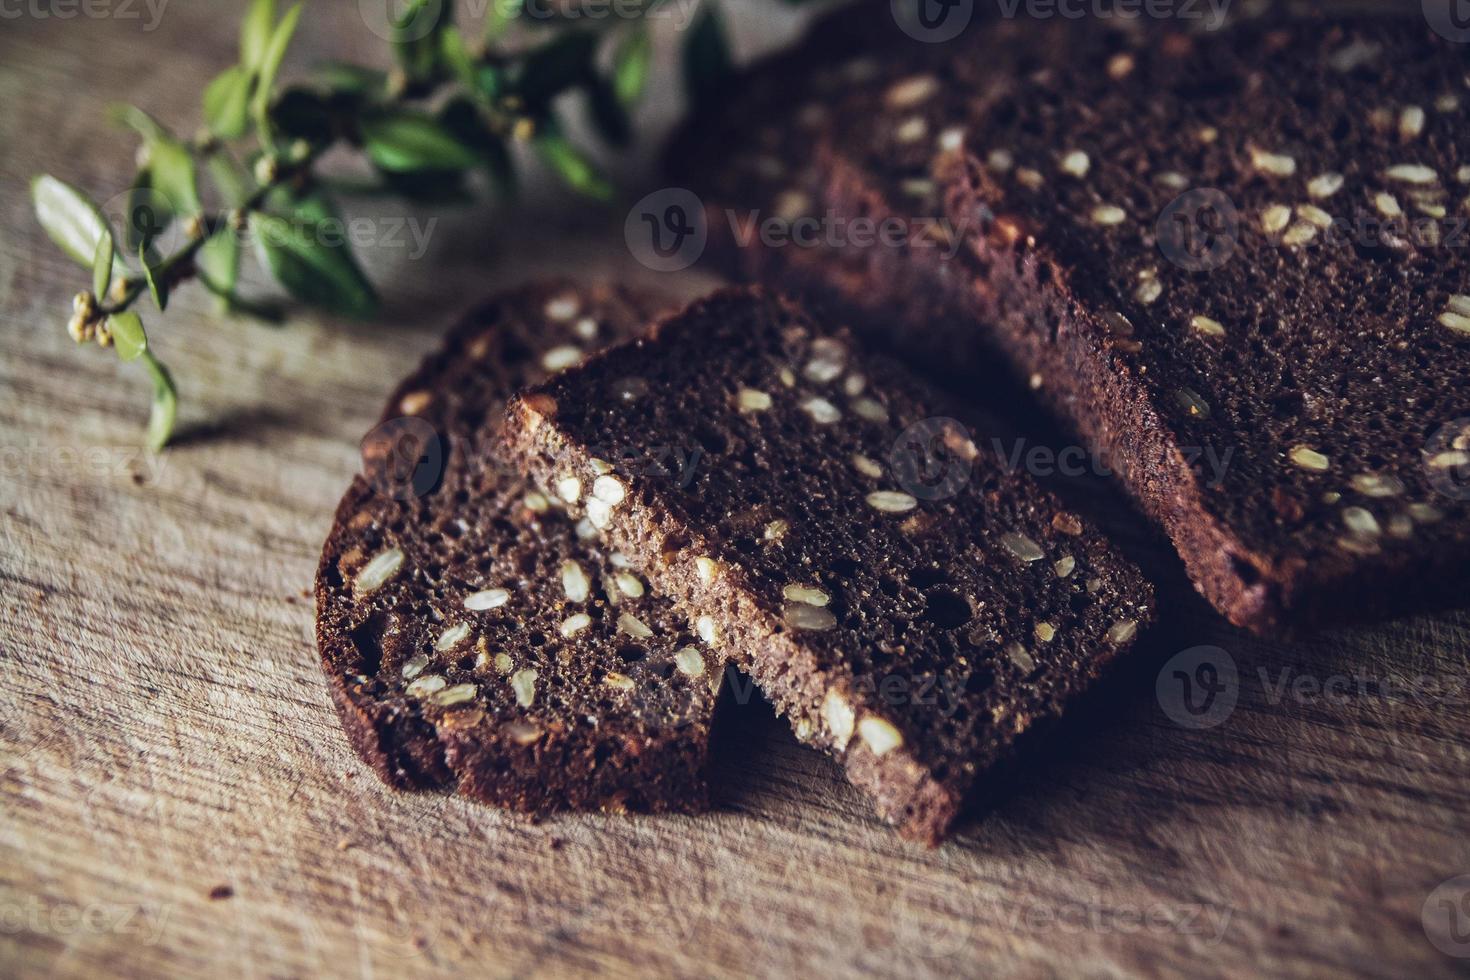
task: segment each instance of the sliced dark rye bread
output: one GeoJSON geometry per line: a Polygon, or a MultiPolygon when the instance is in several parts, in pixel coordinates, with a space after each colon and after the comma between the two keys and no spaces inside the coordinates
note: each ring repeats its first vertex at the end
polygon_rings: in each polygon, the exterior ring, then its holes
{"type": "Polygon", "coordinates": [[[946,219],[961,248],[946,262],[943,248],[921,247],[750,248],[738,257],[745,272],[781,280],[840,305],[896,348],[963,367],[996,345],[1053,410],[1104,452],[1131,492],[1172,537],[1198,589],[1234,622],[1262,632],[1284,625],[1339,623],[1463,600],[1470,540],[1470,384],[1470,229],[1470,71],[1462,52],[1409,7],[1401,17],[1272,14],[1213,32],[1121,21],[1009,20],[979,26],[951,44],[919,44],[896,32],[855,55],[843,20],[819,29],[807,48],[751,75],[724,114],[707,115],[674,146],[672,171],[710,204],[772,213],[946,219]],[[1234,206],[1239,224],[1228,259],[1181,238],[1196,206],[1218,203],[1217,191],[1234,206]],[[742,131],[749,154],[708,154],[742,131]],[[1182,195],[1184,226],[1166,209],[1182,195]],[[1225,469],[1192,464],[1204,450],[1225,469]]]}
{"type": "Polygon", "coordinates": [[[597,526],[694,617],[701,636],[750,673],[803,740],[832,752],[882,815],[911,837],[933,844],[943,837],[980,772],[1005,755],[1019,734],[1057,714],[1091,684],[1152,616],[1152,592],[1136,570],[1029,480],[977,452],[970,433],[904,369],[853,348],[845,333],[829,333],[789,302],[753,289],[724,291],[657,325],[647,337],[609,351],[512,400],[506,435],[519,462],[548,491],[597,526]],[[675,474],[650,463],[671,455],[689,462],[675,474]]]}
{"type": "Polygon", "coordinates": [[[397,388],[383,413],[384,422],[364,443],[365,475],[356,478],[342,500],[317,575],[317,636],[322,662],[346,732],[357,753],[390,785],[400,788],[446,787],[489,804],[534,813],[563,809],[698,811],[707,804],[704,770],[722,663],[687,633],[688,624],[587,527],[577,527],[494,456],[492,436],[509,393],[579,359],[586,349],[632,336],[664,301],[621,289],[549,283],[504,294],[482,305],[451,331],[443,345],[397,388]]]}

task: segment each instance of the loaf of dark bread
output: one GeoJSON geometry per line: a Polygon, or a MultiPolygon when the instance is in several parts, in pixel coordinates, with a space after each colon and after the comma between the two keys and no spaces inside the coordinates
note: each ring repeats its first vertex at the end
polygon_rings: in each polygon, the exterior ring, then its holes
{"type": "Polygon", "coordinates": [[[1272,12],[1213,31],[1198,23],[1120,18],[979,21],[949,44],[921,44],[893,26],[877,5],[856,48],[851,10],[818,29],[807,47],[744,78],[722,112],[705,111],[671,148],[671,173],[707,201],[712,234],[728,243],[752,218],[822,222],[806,248],[747,233],[731,266],[835,303],[894,350],[963,373],[997,349],[1053,410],[1102,453],[1143,508],[1169,532],[1199,590],[1232,621],[1259,631],[1300,624],[1334,624],[1462,600],[1470,572],[1470,260],[1470,73],[1462,50],[1410,3],[1396,16],[1272,12]],[[853,220],[896,220],[911,233],[900,247],[853,243],[853,220]]]}
{"type": "Polygon", "coordinates": [[[693,618],[703,640],[750,674],[803,740],[832,752],[882,815],[910,837],[934,844],[945,834],[978,774],[1005,754],[1019,734],[1055,715],[1089,686],[1153,615],[1151,590],[1134,568],[1021,473],[1005,471],[916,379],[888,360],[865,355],[843,333],[826,331],[790,302],[753,289],[724,291],[659,324],[646,337],[608,351],[512,400],[506,432],[510,454],[551,494],[595,525],[693,618]]]}
{"type": "Polygon", "coordinates": [[[400,788],[446,787],[493,805],[536,814],[558,809],[701,810],[708,800],[704,769],[723,662],[689,635],[688,622],[654,594],[621,556],[603,547],[585,523],[578,528],[495,457],[492,438],[509,392],[579,360],[588,349],[633,335],[662,303],[659,299],[614,288],[581,288],[554,282],[493,298],[466,318],[391,397],[379,427],[364,441],[364,470],[342,499],[317,572],[317,636],[322,662],[347,735],[356,751],[388,784],[400,788]]]}

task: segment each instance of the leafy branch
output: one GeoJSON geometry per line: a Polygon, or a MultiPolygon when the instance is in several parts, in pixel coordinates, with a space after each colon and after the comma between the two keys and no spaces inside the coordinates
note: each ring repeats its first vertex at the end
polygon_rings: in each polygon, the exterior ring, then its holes
{"type": "MultiPolygon", "coordinates": [[[[92,272],[91,290],[76,294],[68,330],[75,341],[114,348],[121,360],[141,362],[154,386],[147,442],[157,451],[170,440],[178,397],[170,372],[155,355],[136,307],[146,294],[160,312],[178,285],[195,278],[230,312],[270,316],[272,309],[237,293],[246,238],[260,263],[291,296],[308,305],[359,319],[373,314],[378,298],[345,241],[331,230],[342,227],[333,192],[355,189],[317,171],[325,153],[342,145],[363,153],[375,173],[370,189],[424,202],[467,199],[469,175],[482,172],[501,194],[515,194],[517,179],[511,145],[526,144],[571,190],[596,201],[610,200],[615,189],[582,148],[566,137],[555,103],[568,93],[580,93],[601,140],[618,149],[631,139],[629,113],[646,89],[652,56],[647,17],[624,18],[590,28],[555,12],[523,18],[519,0],[493,0],[482,33],[471,38],[455,22],[451,0],[412,0],[393,26],[394,67],[387,72],[345,63],[322,65],[308,83],[279,88],[275,82],[302,13],[298,2],[278,18],[275,0],[253,0],[242,21],[238,62],[216,76],[203,92],[203,126],[193,138],[181,138],[139,108],[119,105],[112,115],[143,140],[119,235],[84,192],[50,175],[37,176],[30,185],[37,218],[57,246],[92,272]]],[[[707,1],[684,41],[684,67],[692,95],[703,97],[731,63],[719,16],[707,1]]],[[[663,0],[642,0],[639,12],[646,15],[663,0]]]]}

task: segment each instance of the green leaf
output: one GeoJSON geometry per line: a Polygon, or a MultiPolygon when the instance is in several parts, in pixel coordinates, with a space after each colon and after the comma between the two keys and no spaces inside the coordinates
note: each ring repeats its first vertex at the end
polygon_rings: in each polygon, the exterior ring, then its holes
{"type": "Polygon", "coordinates": [[[570,188],[596,200],[610,200],[614,192],[612,186],[580,151],[559,134],[551,133],[536,139],[535,145],[542,158],[570,188]]]}
{"type": "Polygon", "coordinates": [[[127,210],[124,220],[124,244],[127,249],[136,252],[140,246],[147,246],[166,229],[174,217],[170,201],[153,191],[151,170],[146,168],[136,173],[133,185],[128,191],[127,210]]]}
{"type": "Polygon", "coordinates": [[[287,186],[277,186],[267,195],[267,210],[279,216],[286,217],[301,226],[311,226],[313,232],[320,230],[322,223],[329,221],[342,224],[340,214],[330,198],[316,189],[299,191],[287,186]]]}
{"type": "Polygon", "coordinates": [[[256,213],[250,219],[253,238],[263,264],[292,295],[304,302],[352,317],[367,317],[375,310],[377,301],[373,289],[361,272],[345,242],[326,243],[312,233],[312,229],[299,227],[278,216],[256,213]]]}
{"type": "Polygon", "coordinates": [[[523,5],[523,0],[491,0],[485,19],[485,39],[488,43],[492,43],[502,36],[513,20],[520,16],[523,5]]]}
{"type": "Polygon", "coordinates": [[[251,300],[235,295],[227,297],[220,297],[220,305],[224,313],[246,316],[270,326],[278,327],[284,325],[288,313],[284,304],[267,300],[251,300]]]}
{"type": "Polygon", "coordinates": [[[516,84],[516,90],[528,104],[535,106],[544,104],[568,88],[592,76],[592,63],[596,47],[597,35],[589,31],[573,30],[559,36],[527,55],[516,84]]]}
{"type": "Polygon", "coordinates": [[[480,91],[478,69],[465,44],[462,33],[455,27],[451,26],[444,29],[440,38],[441,55],[443,62],[463,85],[475,92],[480,91]]]}
{"type": "Polygon", "coordinates": [[[368,96],[380,94],[385,90],[387,77],[384,72],[349,63],[337,62],[329,62],[316,66],[314,76],[318,83],[337,95],[360,96],[368,96]]]}
{"type": "Polygon", "coordinates": [[[514,192],[517,177],[504,138],[491,130],[476,105],[466,98],[457,97],[446,103],[439,113],[439,120],[460,142],[474,150],[491,177],[503,191],[514,192]]]}
{"type": "Polygon", "coordinates": [[[275,0],[254,0],[242,22],[240,38],[241,65],[248,71],[252,73],[260,68],[270,41],[273,27],[276,17],[276,7],[275,0]]]}
{"type": "Polygon", "coordinates": [[[104,233],[110,235],[105,218],[94,204],[75,188],[49,175],[34,177],[31,183],[32,200],[38,220],[54,243],[84,267],[93,267],[99,243],[104,233]]]}
{"type": "Polygon", "coordinates": [[[104,300],[111,284],[113,265],[115,256],[114,243],[111,231],[104,226],[94,254],[93,273],[93,295],[100,301],[104,300]]]}
{"type": "Polygon", "coordinates": [[[219,192],[224,206],[230,208],[240,207],[249,196],[253,188],[253,183],[249,175],[244,172],[235,158],[226,152],[215,152],[207,161],[208,172],[219,192]]]}
{"type": "Polygon", "coordinates": [[[147,141],[172,135],[166,128],[145,111],[129,104],[116,103],[109,106],[108,115],[114,123],[134,130],[147,141]]]}
{"type": "Polygon", "coordinates": [[[177,393],[170,372],[150,351],[145,349],[141,356],[141,361],[153,381],[153,395],[148,428],[148,446],[155,452],[160,451],[169,441],[175,425],[177,409],[177,393]]]}
{"type": "Polygon", "coordinates": [[[472,167],[479,161],[474,151],[466,146],[439,122],[430,116],[415,112],[400,111],[371,116],[363,120],[361,126],[365,149],[375,164],[385,170],[400,172],[423,170],[457,170],[472,167]]]}
{"type": "Polygon", "coordinates": [[[613,64],[613,88],[617,99],[623,106],[628,107],[636,103],[642,95],[649,76],[652,56],[652,48],[650,36],[646,30],[635,29],[615,48],[613,64]]]}
{"type": "Polygon", "coordinates": [[[442,51],[440,35],[449,25],[452,19],[453,8],[450,0],[411,0],[404,8],[402,15],[394,22],[392,43],[395,59],[409,79],[417,81],[429,80],[435,77],[442,51]],[[434,17],[426,31],[421,21],[425,17],[434,17]]]}
{"type": "Polygon", "coordinates": [[[123,362],[133,361],[147,350],[147,340],[141,317],[134,312],[121,312],[109,316],[107,322],[117,354],[123,362]]]}
{"type": "Polygon", "coordinates": [[[149,158],[150,184],[153,192],[164,200],[174,214],[196,214],[202,209],[197,187],[197,177],[194,159],[183,143],[166,136],[153,139],[149,146],[149,158]]]}
{"type": "Polygon", "coordinates": [[[232,66],[216,76],[206,89],[203,98],[204,115],[207,126],[214,135],[226,139],[238,138],[244,134],[247,126],[252,77],[247,70],[239,66],[232,66]]]}
{"type": "Polygon", "coordinates": [[[168,290],[166,281],[156,276],[154,266],[150,264],[145,247],[140,246],[138,255],[149,293],[160,311],[165,310],[168,298],[168,290]]]}
{"type": "Polygon", "coordinates": [[[706,104],[714,98],[733,70],[733,61],[725,31],[718,13],[712,5],[705,4],[690,29],[683,48],[683,68],[686,88],[692,104],[696,106],[706,104]]]}
{"type": "Polygon", "coordinates": [[[475,88],[486,100],[493,100],[501,93],[503,86],[503,77],[501,71],[493,65],[484,64],[477,67],[475,88]]]}
{"type": "Polygon", "coordinates": [[[301,3],[292,6],[271,33],[260,58],[257,86],[254,95],[254,114],[257,120],[264,121],[267,108],[271,100],[275,80],[300,17],[301,3]]]}
{"type": "Polygon", "coordinates": [[[195,260],[201,282],[214,294],[227,297],[232,296],[238,281],[241,249],[238,236],[232,228],[225,226],[214,233],[201,245],[195,260]]]}

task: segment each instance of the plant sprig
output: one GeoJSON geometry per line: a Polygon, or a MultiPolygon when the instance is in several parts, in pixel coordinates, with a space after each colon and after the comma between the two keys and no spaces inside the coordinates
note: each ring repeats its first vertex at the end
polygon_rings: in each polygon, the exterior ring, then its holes
{"type": "MultiPolygon", "coordinates": [[[[386,72],[351,64],[324,64],[308,83],[282,87],[276,81],[302,12],[298,2],[278,18],[275,0],[253,0],[242,21],[238,62],[215,76],[202,93],[204,127],[191,139],[181,138],[139,108],[119,105],[113,116],[143,140],[121,230],[82,191],[50,175],[37,176],[31,184],[36,216],[56,245],[92,273],[91,289],[75,295],[68,333],[79,343],[94,341],[145,367],[154,388],[147,443],[156,451],[170,441],[178,398],[171,374],[154,353],[136,306],[146,294],[161,312],[178,285],[195,278],[230,311],[259,314],[267,310],[237,293],[246,231],[262,266],[295,300],[342,315],[367,318],[376,310],[377,296],[346,243],[322,232],[339,219],[330,181],[316,170],[327,150],[344,145],[359,150],[374,169],[377,188],[412,200],[433,201],[463,197],[469,175],[481,171],[501,193],[513,194],[517,183],[510,145],[527,143],[569,189],[595,200],[610,200],[614,188],[585,151],[565,135],[554,103],[569,92],[583,95],[600,138],[613,148],[630,139],[629,113],[648,87],[651,45],[646,18],[625,19],[591,30],[568,18],[519,18],[519,0],[495,0],[481,36],[469,37],[455,24],[451,0],[412,0],[394,25],[394,67],[386,72]],[[542,22],[519,47],[510,43],[515,21],[542,22]],[[435,22],[425,31],[420,17],[433,13],[435,22]],[[166,236],[175,247],[163,253],[166,236]]],[[[702,94],[731,61],[718,17],[706,6],[686,42],[685,70],[692,89],[702,94]]],[[[643,0],[645,14],[662,0],[643,0]]]]}

